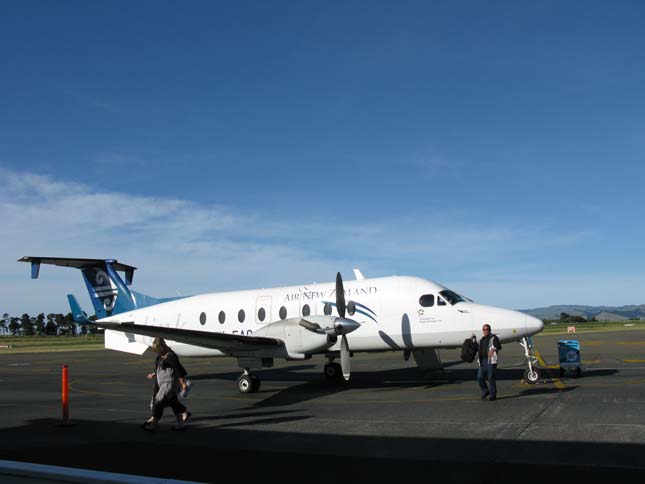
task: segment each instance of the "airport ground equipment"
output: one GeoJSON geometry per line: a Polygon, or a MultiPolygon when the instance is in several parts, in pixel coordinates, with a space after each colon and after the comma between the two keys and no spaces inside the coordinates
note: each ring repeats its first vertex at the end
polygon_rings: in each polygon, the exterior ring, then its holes
{"type": "Polygon", "coordinates": [[[558,343],[559,365],[559,372],[561,378],[566,374],[573,375],[580,377],[582,373],[580,365],[580,343],[576,340],[560,340],[558,343]]]}

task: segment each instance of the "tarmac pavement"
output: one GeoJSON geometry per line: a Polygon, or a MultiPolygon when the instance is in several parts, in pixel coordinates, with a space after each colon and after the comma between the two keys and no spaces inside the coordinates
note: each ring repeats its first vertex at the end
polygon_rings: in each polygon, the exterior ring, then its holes
{"type": "Polygon", "coordinates": [[[275,368],[256,372],[263,382],[258,394],[238,394],[236,380],[240,373],[233,359],[182,358],[194,386],[186,403],[193,415],[186,431],[171,431],[175,419],[168,408],[156,433],[146,432],[139,427],[149,414],[151,387],[144,375],[152,369],[154,357],[148,352],[141,357],[107,350],[61,353],[0,354],[0,407],[0,459],[85,468],[103,471],[207,482],[275,481],[290,482],[327,482],[331,479],[400,479],[417,474],[459,482],[545,482],[556,477],[573,482],[598,482],[617,479],[643,480],[645,464],[642,460],[645,440],[645,331],[630,330],[569,335],[538,335],[534,341],[546,368],[544,380],[534,386],[521,382],[526,363],[521,346],[515,343],[505,344],[500,354],[497,402],[480,400],[475,364],[457,362],[459,350],[441,350],[446,369],[428,373],[403,360],[402,353],[357,354],[352,360],[352,381],[338,385],[326,382],[322,374],[323,358],[280,364],[275,368]],[[580,340],[583,372],[582,378],[558,378],[557,341],[561,339],[580,340]],[[61,364],[70,366],[70,426],[61,426],[61,364]]]}

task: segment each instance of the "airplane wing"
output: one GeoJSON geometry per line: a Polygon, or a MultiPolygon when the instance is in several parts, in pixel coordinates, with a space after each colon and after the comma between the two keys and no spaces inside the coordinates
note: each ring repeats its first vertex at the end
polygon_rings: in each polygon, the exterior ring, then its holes
{"type": "Polygon", "coordinates": [[[275,350],[285,346],[281,339],[264,337],[220,333],[147,325],[135,324],[131,322],[96,322],[95,324],[99,327],[111,330],[153,337],[158,337],[182,343],[219,350],[227,354],[234,355],[265,350],[275,350]]]}

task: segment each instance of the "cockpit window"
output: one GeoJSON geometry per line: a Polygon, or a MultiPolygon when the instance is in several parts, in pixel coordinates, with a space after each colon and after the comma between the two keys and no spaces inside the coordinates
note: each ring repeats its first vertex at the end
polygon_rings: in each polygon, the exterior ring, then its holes
{"type": "Polygon", "coordinates": [[[460,302],[464,302],[467,300],[466,299],[453,291],[449,290],[444,290],[439,292],[439,294],[445,298],[451,305],[454,305],[460,302]]]}
{"type": "Polygon", "coordinates": [[[427,295],[422,295],[419,300],[419,304],[424,307],[430,307],[434,306],[435,301],[435,297],[434,294],[425,294],[427,295]]]}

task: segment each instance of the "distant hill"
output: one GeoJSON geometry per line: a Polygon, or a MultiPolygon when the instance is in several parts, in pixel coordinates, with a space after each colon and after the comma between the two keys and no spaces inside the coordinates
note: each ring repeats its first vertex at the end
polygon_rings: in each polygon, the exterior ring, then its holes
{"type": "Polygon", "coordinates": [[[522,312],[543,319],[559,319],[562,312],[567,313],[571,315],[582,316],[588,319],[595,317],[598,321],[619,321],[633,319],[645,319],[645,304],[641,305],[630,305],[618,307],[604,306],[557,305],[547,307],[530,309],[521,309],[522,312]]]}

